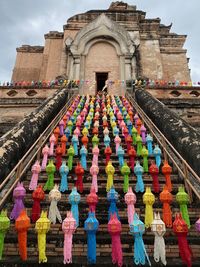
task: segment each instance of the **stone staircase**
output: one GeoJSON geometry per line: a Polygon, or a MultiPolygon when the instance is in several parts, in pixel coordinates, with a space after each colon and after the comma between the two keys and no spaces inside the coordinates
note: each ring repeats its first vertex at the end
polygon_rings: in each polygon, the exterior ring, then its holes
{"type": "MultiPolygon", "coordinates": [[[[107,178],[105,171],[105,163],[102,119],[100,114],[99,139],[100,139],[99,148],[99,164],[98,187],[98,194],[99,200],[96,210],[96,217],[99,222],[99,229],[97,233],[97,266],[113,266],[111,255],[111,239],[107,229],[109,204],[107,200],[106,186],[107,178]]],[[[89,169],[92,163],[92,126],[89,131],[89,137],[87,163],[88,168],[85,172],[83,181],[84,185],[84,190],[81,196],[81,201],[79,205],[79,216],[80,224],[73,236],[73,248],[72,252],[73,258],[73,266],[87,266],[87,236],[83,226],[89,210],[85,197],[89,194],[91,185],[92,178],[89,172],[89,169]]],[[[121,240],[122,244],[124,266],[133,266],[133,245],[134,243],[133,236],[129,234],[129,227],[127,217],[127,208],[124,200],[123,183],[123,178],[120,172],[118,158],[115,153],[115,145],[109,120],[109,126],[112,152],[111,159],[115,168],[114,183],[115,189],[119,194],[119,200],[117,204],[122,228],[121,240]]],[[[26,262],[22,262],[18,253],[17,234],[13,222],[5,238],[5,243],[3,255],[3,259],[0,263],[0,266],[38,266],[37,235],[34,229],[35,225],[31,223],[31,227],[28,232],[28,242],[27,246],[28,254],[28,258],[26,262]]],[[[50,230],[47,234],[46,254],[49,262],[44,266],[63,266],[63,244],[64,236],[62,230],[61,224],[57,223],[55,225],[51,224],[50,230]]],[[[193,266],[200,266],[200,247],[199,236],[194,227],[195,221],[199,218],[200,212],[200,203],[194,194],[193,202],[188,207],[191,223],[191,228],[188,235],[188,240],[192,249],[194,258],[194,262],[193,266]]],[[[179,256],[179,252],[177,238],[171,229],[167,228],[165,236],[167,262],[167,266],[184,266],[179,256]]],[[[66,216],[66,212],[71,207],[68,201],[68,197],[74,185],[75,172],[74,174],[73,169],[68,176],[68,185],[70,190],[63,194],[58,206],[63,220],[66,216]]],[[[171,177],[173,188],[173,202],[171,205],[174,220],[175,213],[179,211],[178,203],[174,200],[179,186],[183,184],[183,180],[179,176],[177,170],[173,167],[171,162],[168,163],[174,168],[171,177]]],[[[144,242],[152,264],[152,266],[162,266],[153,261],[154,235],[148,228],[143,236],[144,242]]],[[[27,213],[30,217],[33,203],[32,196],[32,191],[29,191],[28,187],[31,177],[31,171],[29,170],[24,179],[24,183],[27,193],[25,199],[25,206],[27,209],[27,213]]],[[[143,193],[136,193],[137,201],[135,205],[136,211],[140,216],[140,220],[144,221],[144,216],[145,206],[142,200],[143,193]]],[[[162,204],[159,199],[159,194],[154,194],[156,199],[153,206],[154,210],[162,213],[162,204]]],[[[152,186],[152,179],[149,173],[144,173],[143,178],[145,186],[152,186]]],[[[48,192],[45,192],[45,199],[41,204],[42,209],[48,210],[50,203],[48,199],[48,192]]],[[[44,185],[47,179],[46,171],[42,171],[39,176],[39,184],[44,185]]],[[[131,172],[129,184],[134,190],[136,181],[135,175],[131,172]]],[[[8,210],[8,214],[10,214],[13,204],[10,196],[5,205],[8,210]]],[[[159,177],[159,181],[162,189],[165,183],[165,179],[160,170],[159,177]]],[[[60,182],[60,177],[59,172],[55,172],[55,181],[58,185],[60,182]]],[[[122,147],[126,150],[126,146],[124,138],[120,133],[122,147]]],[[[80,156],[74,156],[73,167],[75,167],[80,156]]],[[[142,157],[137,157],[137,158],[142,165],[142,157]]],[[[149,156],[149,164],[153,158],[149,156]]],[[[67,142],[68,149],[71,142],[67,142]]],[[[128,159],[127,152],[124,159],[128,159]]],[[[66,155],[63,159],[66,159],[66,155]]]]}

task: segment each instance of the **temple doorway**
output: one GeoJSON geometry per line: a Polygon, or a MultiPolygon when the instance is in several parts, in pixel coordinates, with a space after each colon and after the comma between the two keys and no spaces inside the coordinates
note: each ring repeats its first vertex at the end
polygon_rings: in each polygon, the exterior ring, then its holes
{"type": "MultiPolygon", "coordinates": [[[[108,72],[97,72],[96,75],[96,81],[97,89],[97,93],[101,91],[102,91],[103,87],[104,88],[106,80],[108,79],[108,72]]],[[[107,92],[107,88],[105,88],[104,92],[107,92]]]]}

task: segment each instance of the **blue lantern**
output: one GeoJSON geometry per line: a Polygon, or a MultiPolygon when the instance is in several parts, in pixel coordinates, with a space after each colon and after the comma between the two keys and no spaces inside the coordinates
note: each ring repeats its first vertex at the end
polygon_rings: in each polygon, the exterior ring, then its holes
{"type": "Polygon", "coordinates": [[[71,132],[71,131],[69,127],[66,127],[65,131],[64,132],[68,140],[69,136],[70,138],[71,132]]]}
{"type": "Polygon", "coordinates": [[[147,134],[146,139],[147,147],[149,155],[152,155],[153,154],[153,150],[152,145],[153,139],[151,135],[149,134],[147,134]]]}
{"type": "Polygon", "coordinates": [[[77,189],[75,186],[72,190],[72,191],[69,196],[69,202],[71,205],[71,211],[75,220],[76,220],[76,227],[80,226],[79,225],[79,214],[78,205],[81,199],[80,195],[77,191],[77,189]]]}
{"type": "Polygon", "coordinates": [[[116,125],[113,129],[113,135],[115,136],[119,135],[119,129],[116,125]]]}
{"type": "Polygon", "coordinates": [[[139,161],[136,161],[136,164],[134,168],[134,172],[137,178],[137,180],[135,190],[137,192],[144,192],[144,185],[142,177],[143,172],[144,172],[143,168],[140,164],[139,161]]]}
{"type": "Polygon", "coordinates": [[[88,215],[88,217],[84,223],[84,228],[87,233],[87,247],[88,245],[87,252],[87,256],[88,264],[95,264],[96,262],[96,233],[98,229],[99,225],[99,223],[95,216],[95,213],[93,212],[89,212],[88,215]]]}
{"type": "Polygon", "coordinates": [[[77,157],[78,153],[78,149],[79,141],[77,135],[73,135],[72,140],[72,142],[74,149],[75,154],[77,157]]]}
{"type": "Polygon", "coordinates": [[[149,265],[150,267],[151,265],[151,264],[147,253],[145,248],[142,236],[145,231],[145,227],[144,223],[140,220],[137,214],[138,213],[134,213],[134,218],[132,224],[130,224],[130,232],[134,237],[134,262],[137,266],[138,265],[140,264],[145,265],[145,259],[146,257],[149,265]]]}
{"type": "Polygon", "coordinates": [[[132,124],[131,120],[127,120],[127,125],[129,133],[129,135],[132,135],[132,124]]]}
{"type": "Polygon", "coordinates": [[[110,137],[107,135],[105,135],[104,138],[104,145],[107,147],[111,146],[110,145],[110,137]]]}
{"type": "Polygon", "coordinates": [[[118,194],[114,188],[115,187],[111,187],[110,191],[107,194],[107,199],[110,203],[108,217],[108,222],[110,219],[111,214],[112,214],[116,213],[119,220],[118,210],[116,205],[116,201],[117,202],[119,197],[118,194]]]}
{"type": "Polygon", "coordinates": [[[155,157],[157,167],[159,168],[161,163],[161,150],[158,145],[155,145],[155,147],[153,151],[153,153],[155,157]]]}
{"type": "Polygon", "coordinates": [[[87,162],[86,157],[88,152],[85,146],[83,144],[82,147],[80,150],[81,160],[81,164],[85,171],[86,169],[87,171],[87,162]]]}
{"type": "Polygon", "coordinates": [[[64,191],[68,190],[68,185],[67,178],[69,171],[69,169],[67,165],[66,166],[66,161],[63,161],[61,166],[59,170],[61,177],[60,191],[62,192],[66,192],[64,191]]]}
{"type": "Polygon", "coordinates": [[[121,147],[123,146],[119,146],[117,152],[118,157],[119,161],[120,168],[121,167],[124,165],[124,155],[125,153],[123,148],[121,147]]]}

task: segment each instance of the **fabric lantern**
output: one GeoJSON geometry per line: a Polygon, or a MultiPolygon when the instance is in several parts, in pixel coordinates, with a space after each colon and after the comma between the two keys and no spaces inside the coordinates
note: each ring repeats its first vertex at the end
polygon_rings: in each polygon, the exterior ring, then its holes
{"type": "Polygon", "coordinates": [[[110,137],[107,135],[105,135],[104,138],[104,143],[105,147],[109,147],[110,145],[110,137]]]}
{"type": "Polygon", "coordinates": [[[64,132],[67,139],[69,139],[70,135],[71,135],[70,132],[70,128],[68,127],[67,126],[64,132]]]}
{"type": "Polygon", "coordinates": [[[68,129],[69,127],[70,135],[72,135],[73,125],[73,123],[71,119],[73,118],[71,117],[72,118],[68,121],[67,125],[68,129]]]}
{"type": "Polygon", "coordinates": [[[92,150],[93,157],[92,162],[92,164],[94,164],[98,166],[98,162],[99,150],[98,146],[94,146],[92,150]]]}
{"type": "Polygon", "coordinates": [[[77,166],[75,168],[75,173],[77,177],[76,182],[76,186],[75,184],[76,188],[80,191],[81,194],[83,191],[83,180],[84,170],[80,163],[81,162],[77,162],[77,166]]]}
{"type": "Polygon", "coordinates": [[[32,175],[31,180],[29,186],[29,190],[31,190],[31,191],[36,189],[37,187],[38,180],[39,174],[41,171],[41,167],[39,161],[37,160],[34,165],[33,165],[31,169],[32,173],[32,175]]]}
{"type": "Polygon", "coordinates": [[[61,138],[61,144],[62,152],[62,156],[65,156],[66,154],[66,145],[68,140],[66,136],[64,134],[61,138]]]}
{"type": "Polygon", "coordinates": [[[145,227],[148,228],[150,227],[153,220],[153,209],[152,207],[155,201],[155,196],[152,194],[151,189],[150,187],[146,187],[146,190],[143,196],[143,202],[145,205],[145,227]]]}
{"type": "Polygon", "coordinates": [[[54,225],[56,223],[56,219],[58,219],[59,222],[62,223],[62,219],[59,211],[57,206],[57,202],[61,199],[61,194],[59,190],[58,189],[58,185],[55,184],[53,189],[49,192],[49,200],[51,201],[49,209],[49,213],[48,218],[54,225]]]}
{"type": "Polygon", "coordinates": [[[137,130],[133,125],[132,130],[132,135],[133,145],[134,145],[138,144],[136,142],[137,133],[137,130]]]}
{"type": "Polygon", "coordinates": [[[90,173],[92,176],[92,185],[95,189],[95,192],[98,192],[98,189],[97,176],[99,172],[99,167],[97,165],[93,164],[92,165],[90,169],[90,173]]]}
{"type": "Polygon", "coordinates": [[[159,174],[159,170],[157,166],[153,160],[149,168],[149,172],[152,178],[153,182],[153,189],[155,193],[159,193],[160,192],[160,188],[158,176],[159,174]]]}
{"type": "Polygon", "coordinates": [[[44,191],[53,189],[54,185],[54,173],[56,172],[56,168],[53,162],[53,160],[49,160],[48,164],[46,168],[46,172],[48,177],[47,183],[46,181],[44,188],[43,189],[44,191]]]}
{"type": "Polygon", "coordinates": [[[113,129],[113,136],[117,137],[115,136],[119,135],[119,129],[116,125],[113,129]]]}
{"type": "Polygon", "coordinates": [[[45,194],[41,185],[40,184],[32,194],[32,197],[34,201],[32,209],[31,219],[34,224],[39,218],[40,216],[41,207],[40,209],[40,202],[45,199],[45,194]]]}
{"type": "Polygon", "coordinates": [[[135,190],[137,193],[140,192],[144,192],[144,185],[142,177],[143,172],[144,172],[143,168],[140,164],[139,161],[136,161],[136,164],[134,168],[134,172],[137,178],[137,180],[135,190]]]}
{"type": "Polygon", "coordinates": [[[69,211],[67,212],[67,216],[65,219],[62,224],[62,230],[64,233],[64,246],[63,251],[64,259],[63,263],[65,264],[69,264],[72,263],[72,243],[73,235],[76,229],[76,220],[74,219],[71,211],[69,211]]]}
{"type": "Polygon", "coordinates": [[[4,245],[4,241],[6,233],[8,230],[10,226],[10,221],[7,215],[7,210],[2,210],[0,214],[0,261],[2,258],[3,251],[4,245]]]}
{"type": "Polygon", "coordinates": [[[141,130],[142,122],[139,117],[136,124],[137,131],[139,136],[141,134],[141,130]]]}
{"type": "Polygon", "coordinates": [[[159,168],[161,163],[161,150],[158,145],[155,145],[155,147],[153,151],[153,153],[155,157],[157,167],[159,168]]]}
{"type": "Polygon", "coordinates": [[[144,172],[148,172],[148,151],[144,145],[141,151],[141,155],[143,158],[143,168],[144,172]]]}
{"type": "Polygon", "coordinates": [[[49,155],[52,156],[53,156],[54,152],[54,147],[56,142],[56,138],[54,134],[52,134],[49,140],[50,144],[49,155]]]}
{"type": "Polygon", "coordinates": [[[64,134],[64,123],[63,118],[59,123],[59,131],[61,136],[65,135],[64,134]]]}
{"type": "MultiPolygon", "coordinates": [[[[127,117],[125,118],[129,120],[127,120],[127,124],[129,135],[133,134],[132,133],[132,122],[130,120],[130,116],[129,119],[128,118],[127,116],[129,116],[129,115],[125,116],[127,117]]],[[[131,136],[131,138],[132,138],[132,137],[131,136]]]]}
{"type": "Polygon", "coordinates": [[[95,213],[93,212],[89,212],[88,215],[88,217],[84,223],[84,228],[87,233],[87,256],[88,264],[95,264],[96,262],[96,233],[98,229],[99,225],[99,223],[95,216],[95,213]]]}
{"type": "Polygon", "coordinates": [[[104,151],[104,153],[106,157],[106,166],[110,160],[110,157],[112,153],[112,150],[110,146],[107,146],[104,151]]]}
{"type": "Polygon", "coordinates": [[[186,223],[183,219],[181,215],[181,213],[177,213],[175,219],[175,220],[173,223],[173,230],[174,232],[177,236],[178,240],[179,252],[183,262],[189,267],[193,266],[192,265],[192,253],[191,249],[188,244],[187,237],[188,231],[188,227],[186,223]]]}
{"type": "Polygon", "coordinates": [[[89,209],[90,211],[95,213],[97,202],[98,204],[98,197],[95,190],[95,188],[92,184],[90,191],[90,194],[88,195],[86,200],[88,205],[89,205],[89,209]]]}
{"type": "Polygon", "coordinates": [[[67,149],[68,163],[68,167],[71,172],[73,165],[73,158],[75,153],[74,149],[72,145],[71,144],[68,150],[67,149]]]}
{"type": "Polygon", "coordinates": [[[56,127],[53,132],[54,135],[56,140],[55,139],[55,144],[59,143],[58,142],[58,139],[60,134],[60,130],[59,127],[56,127]]]}
{"type": "Polygon", "coordinates": [[[112,260],[113,264],[117,264],[120,267],[123,265],[123,258],[121,241],[120,236],[122,230],[121,223],[118,219],[116,213],[112,214],[108,223],[108,231],[111,236],[112,240],[112,260]]]}
{"type": "Polygon", "coordinates": [[[105,169],[107,176],[108,176],[107,181],[106,190],[107,192],[110,191],[110,190],[113,185],[113,179],[115,171],[115,168],[113,166],[111,161],[109,161],[105,169]]]}
{"type": "Polygon", "coordinates": [[[182,217],[185,221],[188,227],[189,229],[190,227],[190,219],[189,217],[187,205],[189,204],[190,200],[189,201],[189,196],[185,191],[184,187],[182,186],[178,188],[178,193],[176,195],[176,200],[180,206],[180,211],[182,215],[182,217]]]}
{"type": "Polygon", "coordinates": [[[18,238],[19,252],[20,256],[23,261],[27,260],[27,232],[30,227],[30,218],[28,217],[25,209],[22,209],[18,217],[15,222],[15,228],[18,233],[18,238]]]}
{"type": "Polygon", "coordinates": [[[108,219],[109,221],[111,216],[113,213],[117,213],[116,214],[119,219],[118,210],[116,204],[116,203],[118,200],[119,196],[115,189],[113,188],[115,187],[111,187],[110,191],[107,194],[107,199],[109,202],[110,203],[108,215],[108,219]]]}
{"type": "Polygon", "coordinates": [[[80,195],[77,191],[77,189],[75,186],[72,190],[72,191],[69,196],[69,202],[71,205],[71,211],[75,220],[76,220],[76,227],[80,226],[79,225],[79,214],[78,205],[81,199],[80,195]]]}
{"type": "Polygon", "coordinates": [[[99,143],[99,139],[97,135],[95,134],[92,139],[93,149],[96,145],[97,147],[99,143]]]}
{"type": "Polygon", "coordinates": [[[145,144],[146,142],[146,129],[144,125],[142,123],[141,130],[140,128],[142,139],[142,143],[145,144]]]}
{"type": "Polygon", "coordinates": [[[42,211],[39,219],[36,221],[35,228],[37,232],[38,243],[39,257],[39,263],[45,263],[47,262],[46,251],[46,235],[50,228],[50,221],[47,217],[47,213],[48,212],[42,211]]]}
{"type": "Polygon", "coordinates": [[[160,260],[161,259],[162,264],[166,265],[167,264],[166,260],[165,243],[164,239],[163,237],[166,231],[165,223],[160,219],[160,214],[158,213],[154,213],[154,219],[151,225],[151,230],[154,234],[155,235],[154,244],[154,259],[157,264],[160,260]]]}
{"type": "Polygon", "coordinates": [[[129,161],[129,165],[132,171],[134,172],[134,168],[135,162],[136,152],[133,146],[131,146],[129,152],[128,150],[129,161]]]}
{"type": "Polygon", "coordinates": [[[82,131],[82,135],[84,136],[88,136],[89,132],[87,128],[85,126],[82,131]]]}
{"type": "Polygon", "coordinates": [[[81,164],[85,171],[86,169],[87,171],[87,159],[86,158],[88,153],[87,149],[83,144],[80,150],[81,160],[81,164]]]}
{"type": "Polygon", "coordinates": [[[59,170],[62,164],[62,150],[61,146],[57,146],[56,151],[56,170],[59,170]]]}
{"type": "Polygon", "coordinates": [[[116,145],[116,154],[117,156],[117,152],[121,142],[121,137],[120,139],[119,135],[116,135],[115,139],[114,140],[114,141],[116,145]]]}
{"type": "Polygon", "coordinates": [[[124,164],[121,169],[121,172],[124,177],[123,190],[124,194],[125,193],[128,191],[129,183],[129,176],[131,171],[130,170],[129,165],[128,167],[127,162],[124,162],[124,164]]]}
{"type": "Polygon", "coordinates": [[[153,153],[153,146],[152,148],[153,139],[151,135],[149,134],[147,134],[146,139],[147,147],[149,155],[152,155],[153,153]]]}
{"type": "Polygon", "coordinates": [[[109,135],[109,129],[106,127],[103,131],[104,136],[107,135],[109,135]]]}
{"type": "Polygon", "coordinates": [[[142,236],[145,231],[145,227],[144,224],[139,218],[137,214],[138,213],[134,213],[134,217],[133,221],[130,226],[130,232],[134,237],[134,262],[137,266],[138,265],[140,264],[145,265],[147,259],[149,266],[151,266],[151,264],[147,253],[145,247],[142,236]]]}
{"type": "Polygon", "coordinates": [[[163,210],[162,208],[163,214],[163,220],[166,226],[167,227],[171,228],[172,226],[172,212],[170,206],[171,203],[173,199],[172,194],[168,191],[168,187],[165,185],[162,192],[160,194],[160,200],[163,204],[163,210]]]}
{"type": "Polygon", "coordinates": [[[78,149],[79,141],[77,136],[75,135],[73,135],[72,140],[71,140],[73,145],[74,151],[74,155],[76,155],[77,157],[78,153],[78,149]]]}
{"type": "Polygon", "coordinates": [[[82,144],[86,147],[84,148],[87,148],[87,143],[88,145],[89,140],[87,136],[88,135],[84,135],[81,139],[82,144]]]}
{"type": "Polygon", "coordinates": [[[17,186],[16,187],[13,192],[14,204],[14,206],[10,215],[10,219],[12,220],[16,220],[18,217],[21,211],[25,209],[23,201],[26,194],[26,191],[24,187],[23,188],[23,183],[18,182],[17,186]]]}
{"type": "Polygon", "coordinates": [[[49,149],[48,145],[45,145],[45,146],[42,150],[43,157],[42,162],[41,169],[44,170],[46,169],[47,162],[50,149],[49,149]]]}
{"type": "Polygon", "coordinates": [[[137,151],[137,156],[140,156],[141,155],[142,145],[142,139],[140,135],[138,133],[136,137],[137,151]]]}
{"type": "Polygon", "coordinates": [[[127,147],[127,151],[128,153],[130,149],[132,144],[132,139],[131,135],[128,135],[125,139],[125,140],[127,147]]]}
{"type": "Polygon", "coordinates": [[[195,224],[195,227],[198,232],[200,232],[200,219],[198,219],[195,224]]]}
{"type": "Polygon", "coordinates": [[[134,206],[136,202],[136,195],[133,193],[132,188],[133,187],[129,187],[128,190],[129,191],[125,194],[124,198],[127,205],[128,222],[129,224],[130,225],[133,221],[135,211],[135,207],[134,206]]]}
{"type": "Polygon", "coordinates": [[[119,162],[120,167],[122,167],[124,164],[124,155],[125,153],[123,148],[121,147],[123,146],[119,146],[118,151],[117,149],[117,154],[119,162]]]}
{"type": "Polygon", "coordinates": [[[170,192],[172,191],[172,187],[171,180],[170,176],[172,172],[172,168],[168,163],[165,159],[164,164],[162,167],[162,172],[165,177],[166,181],[166,186],[168,187],[168,191],[170,192]]]}
{"type": "Polygon", "coordinates": [[[64,191],[68,190],[68,183],[67,178],[69,171],[68,165],[67,167],[66,165],[66,161],[63,161],[61,166],[59,170],[60,176],[61,174],[61,178],[60,191],[62,192],[66,192],[64,191]]]}

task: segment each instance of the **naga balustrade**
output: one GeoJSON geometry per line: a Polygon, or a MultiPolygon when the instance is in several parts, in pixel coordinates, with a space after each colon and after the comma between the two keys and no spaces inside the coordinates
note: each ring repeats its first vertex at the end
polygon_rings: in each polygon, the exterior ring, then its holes
{"type": "Polygon", "coordinates": [[[26,153],[7,176],[0,185],[0,208],[1,210],[6,200],[12,192],[18,182],[30,167],[30,166],[35,159],[39,160],[40,159],[41,151],[43,147],[47,141],[49,137],[53,132],[54,129],[58,124],[63,117],[69,107],[77,94],[75,91],[70,92],[70,90],[69,90],[67,103],[65,105],[55,117],[48,126],[34,143],[26,153]]]}
{"type": "Polygon", "coordinates": [[[157,143],[161,146],[163,150],[164,160],[167,160],[168,157],[176,167],[178,171],[180,176],[183,178],[186,190],[189,195],[191,203],[193,199],[192,192],[193,191],[194,192],[198,199],[200,199],[200,178],[197,174],[192,168],[182,157],[179,153],[168,140],[156,126],[148,116],[137,103],[135,100],[134,96],[132,95],[128,92],[127,91],[125,97],[126,95],[127,100],[131,103],[136,111],[140,116],[140,117],[157,141],[157,143]]]}

